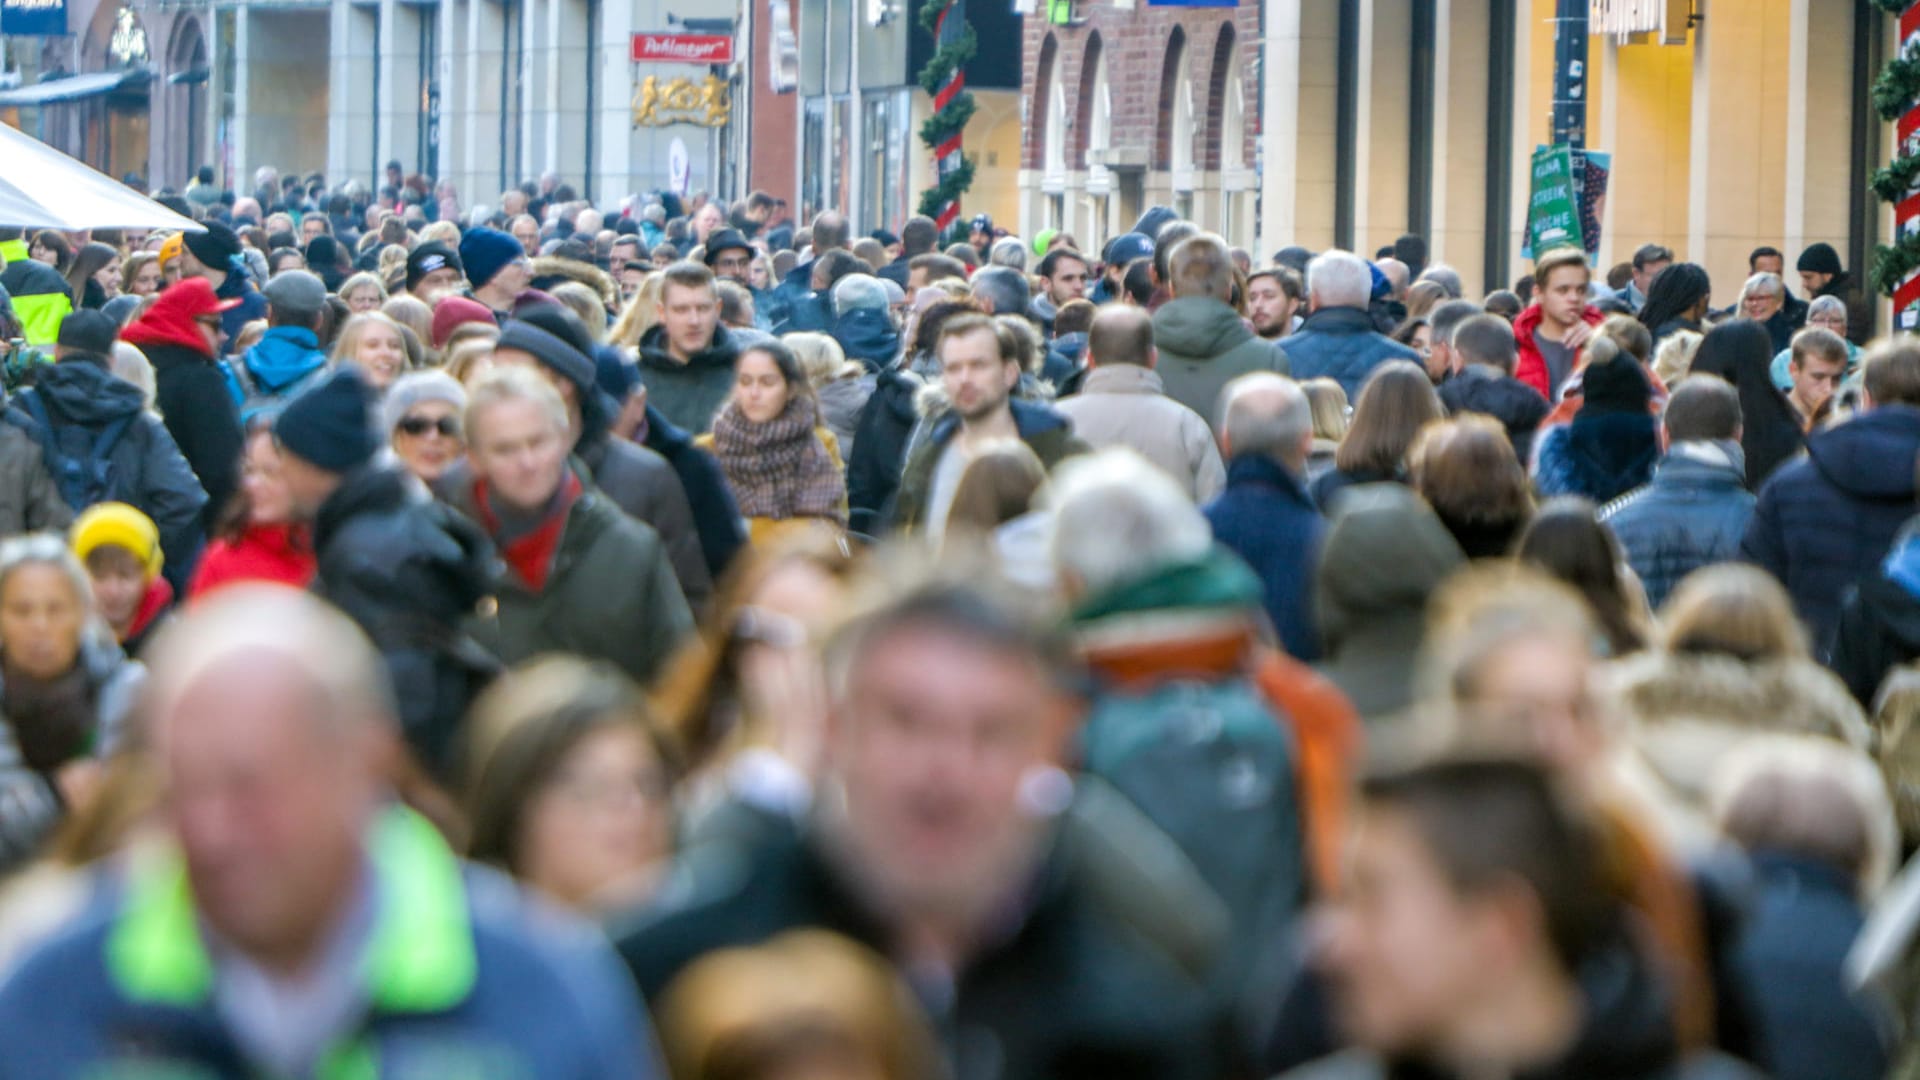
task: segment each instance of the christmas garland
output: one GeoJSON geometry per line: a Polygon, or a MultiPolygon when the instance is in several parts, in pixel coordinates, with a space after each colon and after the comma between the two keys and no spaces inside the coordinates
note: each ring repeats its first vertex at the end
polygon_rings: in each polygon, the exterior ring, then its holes
{"type": "MultiPolygon", "coordinates": [[[[1873,108],[1883,122],[1897,122],[1920,101],[1920,42],[1901,49],[1876,77],[1869,93],[1873,108]]],[[[1896,241],[1875,246],[1869,277],[1872,287],[1884,295],[1893,296],[1913,272],[1920,269],[1920,235],[1908,235],[1896,221],[1896,241]]],[[[1869,186],[1882,202],[1897,204],[1910,196],[1920,179],[1920,154],[1906,152],[1906,147],[1896,144],[1891,162],[1874,172],[1869,186]]],[[[1874,0],[1876,8],[1896,16],[1902,15],[1914,0],[1874,0]]]]}
{"type": "Polygon", "coordinates": [[[1876,245],[1869,284],[1879,293],[1892,296],[1909,274],[1920,269],[1920,234],[1903,234],[1893,245],[1876,245]]]}
{"type": "Polygon", "coordinates": [[[1882,10],[1891,14],[1897,15],[1901,14],[1910,0],[1874,0],[1875,5],[1882,10]]]}
{"type": "Polygon", "coordinates": [[[1920,96],[1920,43],[1916,43],[1890,61],[1874,81],[1870,95],[1874,108],[1882,120],[1890,123],[1899,119],[1920,96]]]}
{"type": "MultiPolygon", "coordinates": [[[[936,41],[935,51],[918,76],[919,86],[935,99],[977,51],[977,37],[972,27],[963,23],[958,33],[944,44],[939,42],[941,20],[956,0],[933,0],[923,7],[920,16],[921,25],[936,41]]],[[[959,136],[976,109],[972,93],[962,88],[955,93],[924,122],[920,130],[921,141],[938,157],[941,148],[959,136]]],[[[957,163],[939,172],[934,186],[922,193],[919,204],[919,213],[938,220],[947,208],[956,204],[963,193],[970,189],[974,174],[973,163],[960,153],[957,163]]]]}

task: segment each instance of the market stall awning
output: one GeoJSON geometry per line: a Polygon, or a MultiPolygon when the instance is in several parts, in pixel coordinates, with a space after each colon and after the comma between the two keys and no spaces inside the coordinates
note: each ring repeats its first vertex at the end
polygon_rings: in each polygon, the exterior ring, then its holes
{"type": "Polygon", "coordinates": [[[147,82],[152,74],[144,67],[121,71],[84,74],[37,83],[0,92],[0,107],[16,107],[35,106],[74,101],[109,93],[125,86],[147,82]]]}
{"type": "Polygon", "coordinates": [[[0,226],[73,230],[97,228],[127,228],[200,230],[202,226],[15,128],[0,123],[0,226]]]}

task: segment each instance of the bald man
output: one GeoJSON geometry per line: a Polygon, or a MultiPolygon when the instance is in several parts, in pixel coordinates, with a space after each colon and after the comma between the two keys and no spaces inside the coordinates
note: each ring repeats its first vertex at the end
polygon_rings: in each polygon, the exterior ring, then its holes
{"type": "Polygon", "coordinates": [[[1075,432],[1097,450],[1123,445],[1136,451],[1176,480],[1191,500],[1202,504],[1216,497],[1225,486],[1226,475],[1222,459],[1206,420],[1188,407],[1168,397],[1155,366],[1158,360],[1152,316],[1144,309],[1111,304],[1096,315],[1088,335],[1087,362],[1090,369],[1078,394],[1058,401],[1055,407],[1072,419],[1075,432]]]}
{"type": "Polygon", "coordinates": [[[1233,380],[1222,393],[1218,427],[1221,449],[1227,460],[1227,492],[1205,509],[1217,541],[1240,555],[1263,579],[1267,612],[1286,651],[1300,661],[1319,660],[1321,646],[1312,604],[1312,583],[1326,524],[1305,486],[1305,467],[1312,441],[1311,409],[1297,382],[1273,373],[1254,373],[1233,380]]]}
{"type": "Polygon", "coordinates": [[[131,869],[121,890],[30,952],[0,991],[0,1030],[9,1033],[0,1077],[104,1075],[465,1075],[483,1060],[490,1075],[659,1077],[633,986],[597,931],[526,903],[504,877],[461,863],[433,825],[399,803],[391,783],[401,755],[390,690],[378,656],[351,621],[310,594],[255,584],[226,589],[176,621],[149,653],[157,676],[147,702],[151,761],[164,786],[160,822],[174,843],[131,869]]]}

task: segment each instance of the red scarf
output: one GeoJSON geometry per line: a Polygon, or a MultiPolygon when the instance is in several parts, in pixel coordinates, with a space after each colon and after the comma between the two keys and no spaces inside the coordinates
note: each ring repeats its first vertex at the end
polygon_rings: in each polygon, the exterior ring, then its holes
{"type": "Polygon", "coordinates": [[[503,559],[526,586],[536,594],[543,591],[550,576],[558,546],[570,509],[584,490],[580,480],[569,470],[564,476],[560,488],[538,527],[511,540],[501,540],[502,525],[490,504],[489,490],[484,480],[476,479],[474,490],[475,502],[484,528],[496,541],[503,559]]]}
{"type": "Polygon", "coordinates": [[[175,591],[165,577],[156,576],[150,584],[142,598],[122,642],[137,640],[172,603],[175,591]]]}

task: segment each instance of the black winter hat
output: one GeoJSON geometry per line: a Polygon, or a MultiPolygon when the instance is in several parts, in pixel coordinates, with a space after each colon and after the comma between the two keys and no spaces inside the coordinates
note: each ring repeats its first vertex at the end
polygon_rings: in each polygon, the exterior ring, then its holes
{"type": "Polygon", "coordinates": [[[752,246],[738,230],[731,228],[722,228],[714,231],[709,237],[704,247],[703,257],[706,265],[711,268],[717,259],[720,252],[727,250],[744,250],[750,255],[754,252],[752,246]]]}
{"type": "Polygon", "coordinates": [[[1582,377],[1582,413],[1606,413],[1647,414],[1651,398],[1650,385],[1639,363],[1630,355],[1623,353],[1605,362],[1588,365],[1582,377]]]}
{"type": "Polygon", "coordinates": [[[344,366],[320,385],[295,398],[281,411],[272,428],[277,442],[287,452],[319,468],[337,474],[348,473],[372,460],[379,446],[371,412],[373,395],[357,369],[344,366]]]}
{"type": "Polygon", "coordinates": [[[516,349],[532,355],[544,365],[585,393],[593,391],[597,385],[596,366],[589,353],[582,351],[565,337],[535,323],[550,305],[540,305],[506,322],[495,344],[495,349],[516,349]]]}
{"type": "Polygon", "coordinates": [[[1808,246],[1797,259],[1796,271],[1839,275],[1845,271],[1837,251],[1828,243],[1821,242],[1808,246]]]}
{"type": "Polygon", "coordinates": [[[118,323],[101,311],[84,308],[65,315],[58,329],[57,345],[99,356],[110,355],[119,330],[118,323]]]}
{"type": "Polygon", "coordinates": [[[433,241],[419,245],[409,255],[406,265],[406,287],[411,292],[426,275],[448,267],[464,277],[464,270],[458,254],[453,248],[441,242],[433,241]]]}
{"type": "Polygon", "coordinates": [[[182,234],[182,243],[198,261],[211,269],[224,270],[230,266],[232,259],[242,254],[242,245],[236,233],[226,225],[216,221],[207,223],[204,231],[189,231],[182,234]]]}

